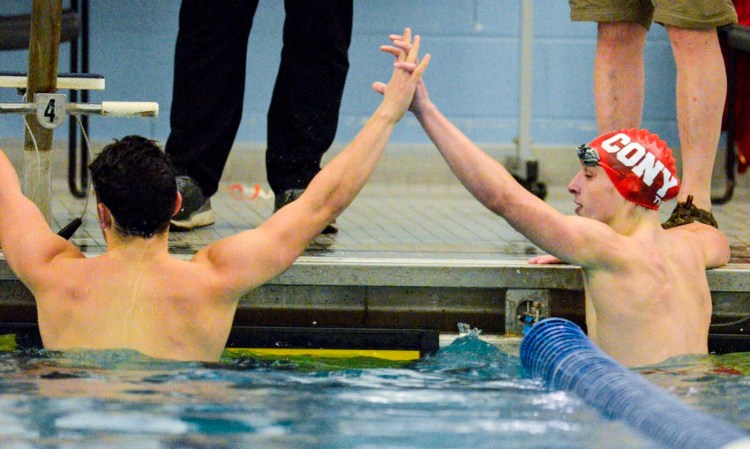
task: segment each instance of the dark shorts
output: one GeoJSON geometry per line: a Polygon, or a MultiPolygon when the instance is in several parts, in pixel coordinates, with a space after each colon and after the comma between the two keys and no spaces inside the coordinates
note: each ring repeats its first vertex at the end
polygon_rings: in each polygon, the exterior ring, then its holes
{"type": "Polygon", "coordinates": [[[737,16],[731,0],[569,0],[571,20],[576,21],[611,22],[634,22],[649,28],[653,21],[665,26],[671,26],[688,29],[709,29],[737,22],[737,16]]]}

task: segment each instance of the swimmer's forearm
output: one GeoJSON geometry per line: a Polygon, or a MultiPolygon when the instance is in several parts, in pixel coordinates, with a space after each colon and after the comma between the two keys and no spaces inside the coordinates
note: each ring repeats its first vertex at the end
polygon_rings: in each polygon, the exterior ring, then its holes
{"type": "Polygon", "coordinates": [[[333,215],[337,215],[349,205],[371,175],[383,153],[386,145],[398,120],[399,116],[381,105],[371,117],[352,142],[326,165],[319,175],[315,177],[308,188],[308,192],[320,192],[320,201],[331,209],[333,215]]]}
{"type": "Polygon", "coordinates": [[[312,180],[301,197],[272,215],[269,219],[256,229],[223,239],[208,246],[196,254],[196,261],[205,259],[218,268],[225,278],[226,285],[238,295],[248,289],[256,287],[286,270],[300,255],[316,235],[351,203],[372,172],[383,151],[395,124],[395,118],[385,110],[379,109],[350,144],[330,161],[312,180]]]}
{"type": "Polygon", "coordinates": [[[507,196],[521,187],[504,167],[478,147],[452,123],[445,117],[433,103],[429,102],[420,106],[419,111],[415,111],[416,117],[453,172],[467,189],[486,207],[493,211],[502,215],[505,207],[508,203],[507,196]]]}
{"type": "Polygon", "coordinates": [[[421,104],[415,115],[454,173],[462,183],[485,207],[504,218],[512,227],[545,251],[569,263],[578,263],[581,229],[553,208],[521,186],[504,167],[474,144],[431,103],[421,104]]]}
{"type": "Polygon", "coordinates": [[[404,34],[409,48],[399,53],[398,60],[409,65],[416,65],[410,71],[395,66],[389,84],[374,83],[380,86],[377,90],[384,95],[382,102],[360,132],[345,150],[331,161],[311,183],[307,190],[314,186],[323,196],[323,204],[331,209],[331,218],[335,218],[355,197],[374,170],[375,166],[380,158],[396,123],[404,116],[414,96],[415,90],[430,60],[430,56],[426,55],[417,65],[418,54],[421,40],[419,36],[414,37],[413,45],[410,45],[411,32],[407,27],[404,34]]]}

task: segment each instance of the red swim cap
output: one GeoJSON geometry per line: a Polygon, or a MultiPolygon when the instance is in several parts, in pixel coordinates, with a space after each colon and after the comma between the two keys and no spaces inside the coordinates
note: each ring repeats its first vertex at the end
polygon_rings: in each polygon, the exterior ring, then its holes
{"type": "Polygon", "coordinates": [[[679,181],[672,152],[658,136],[644,129],[624,129],[601,135],[586,145],[581,145],[578,150],[578,155],[584,165],[592,166],[601,165],[623,198],[649,209],[658,210],[660,204],[675,197],[679,190],[679,181]]]}

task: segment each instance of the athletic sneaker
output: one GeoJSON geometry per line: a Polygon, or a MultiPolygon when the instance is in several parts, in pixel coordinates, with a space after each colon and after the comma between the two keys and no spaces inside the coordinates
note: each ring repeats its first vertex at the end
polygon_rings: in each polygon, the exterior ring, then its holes
{"type": "MultiPolygon", "coordinates": [[[[304,189],[288,189],[283,191],[280,195],[276,195],[274,202],[274,213],[280,209],[286,205],[297,199],[304,193],[304,189]]],[[[338,227],[335,220],[333,222],[327,225],[321,233],[322,234],[334,234],[338,232],[338,227]]]]}
{"type": "Polygon", "coordinates": [[[210,198],[205,197],[201,188],[197,184],[194,179],[189,176],[176,176],[177,187],[182,196],[182,208],[171,220],[170,230],[175,231],[187,231],[199,227],[207,226],[215,223],[215,215],[211,207],[210,198]]]}
{"type": "Polygon", "coordinates": [[[694,196],[690,195],[685,202],[678,202],[676,206],[668,220],[662,224],[663,229],[667,229],[683,225],[694,222],[698,222],[712,226],[718,229],[718,224],[711,212],[706,211],[698,208],[692,204],[694,196]]]}

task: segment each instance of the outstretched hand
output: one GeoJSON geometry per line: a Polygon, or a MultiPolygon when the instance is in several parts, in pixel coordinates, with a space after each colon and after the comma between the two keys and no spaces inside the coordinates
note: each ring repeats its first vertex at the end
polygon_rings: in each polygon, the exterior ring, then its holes
{"type": "MultiPolygon", "coordinates": [[[[412,79],[416,81],[415,89],[411,97],[409,98],[410,102],[407,106],[414,114],[418,113],[422,106],[429,102],[429,96],[421,76],[430,60],[431,56],[427,54],[420,63],[418,53],[421,39],[419,35],[415,36],[413,44],[411,41],[411,28],[405,28],[403,35],[390,35],[389,37],[393,44],[392,46],[385,45],[380,47],[381,51],[392,54],[395,58],[393,77],[399,72],[411,74],[412,79]]],[[[377,82],[373,83],[372,88],[377,92],[387,96],[387,89],[395,78],[392,78],[388,85],[381,82],[377,82]]]]}

